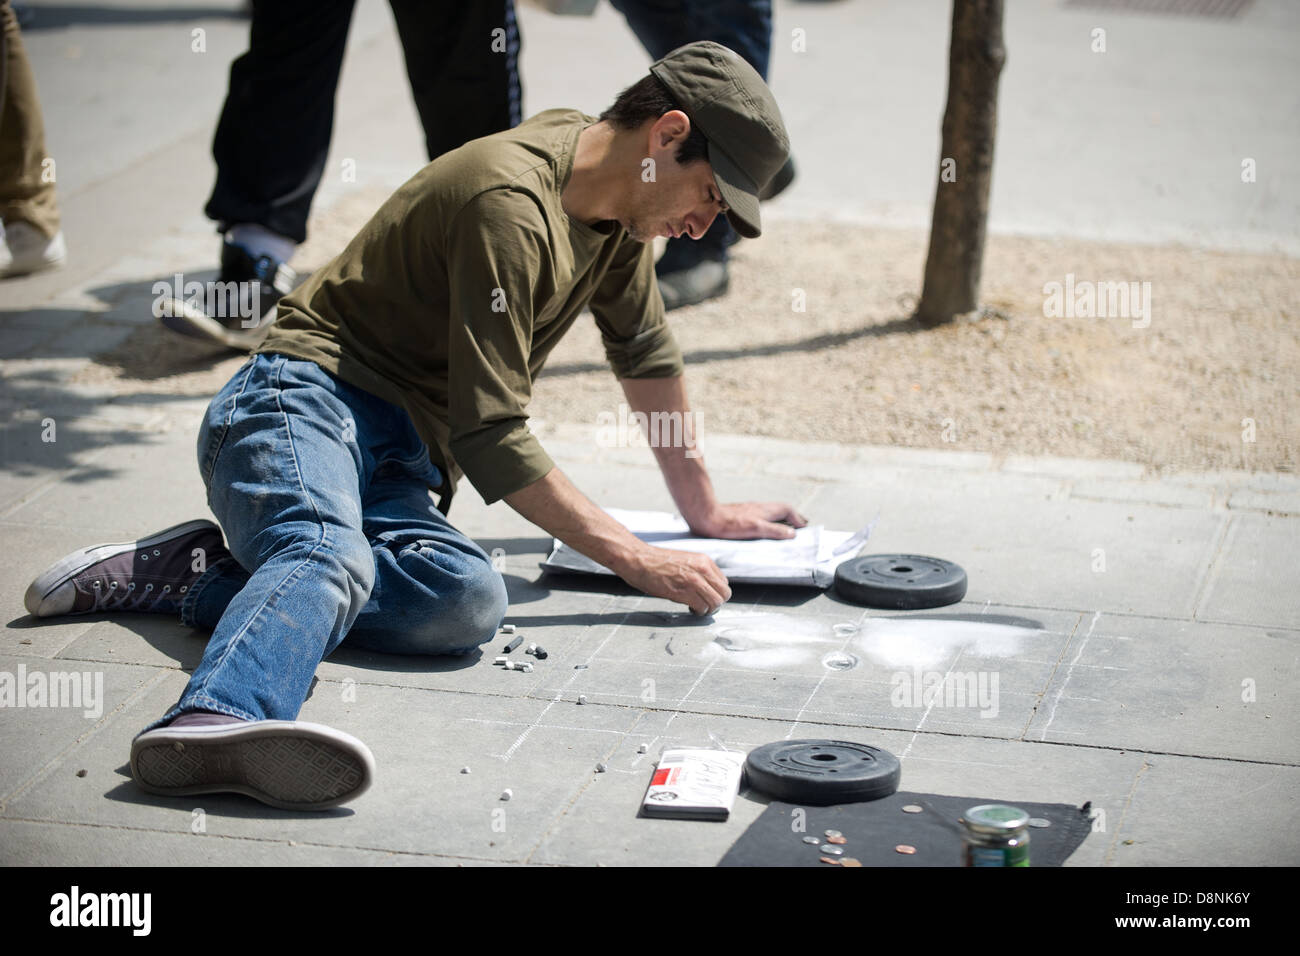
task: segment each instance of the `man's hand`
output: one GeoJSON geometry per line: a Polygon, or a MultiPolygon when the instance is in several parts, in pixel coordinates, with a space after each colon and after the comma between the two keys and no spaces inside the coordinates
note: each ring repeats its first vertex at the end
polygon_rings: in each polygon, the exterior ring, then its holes
{"type": "Polygon", "coordinates": [[[647,545],[579,492],[558,469],[552,469],[548,474],[522,489],[505,497],[506,502],[523,516],[566,544],[603,565],[631,585],[649,594],[685,604],[696,614],[709,614],[732,596],[726,578],[707,555],[658,548],[647,545]]]}
{"type": "Polygon", "coordinates": [[[706,615],[715,611],[731,597],[731,590],[726,578],[711,558],[702,554],[647,546],[634,552],[621,567],[611,568],[626,582],[648,594],[684,604],[696,615],[706,615]]]}
{"type": "Polygon", "coordinates": [[[795,536],[795,529],[805,527],[807,520],[787,504],[779,502],[746,502],[731,504],[718,504],[708,513],[695,520],[688,519],[692,533],[698,536],[725,539],[788,539],[795,536]]]}

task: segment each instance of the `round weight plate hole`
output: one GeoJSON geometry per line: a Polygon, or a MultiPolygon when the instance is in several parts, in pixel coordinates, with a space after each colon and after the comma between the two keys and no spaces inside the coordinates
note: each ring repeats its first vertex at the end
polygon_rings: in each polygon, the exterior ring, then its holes
{"type": "Polygon", "coordinates": [[[833,761],[838,758],[833,754],[820,753],[812,755],[811,759],[821,761],[833,761]]]}
{"type": "Polygon", "coordinates": [[[911,572],[913,569],[908,566],[897,566],[892,568],[893,571],[903,573],[911,572]]]}

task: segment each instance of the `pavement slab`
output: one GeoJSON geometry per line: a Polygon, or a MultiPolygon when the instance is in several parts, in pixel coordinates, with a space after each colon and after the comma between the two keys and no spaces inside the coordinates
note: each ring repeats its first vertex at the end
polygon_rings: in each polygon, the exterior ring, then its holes
{"type": "MultiPolygon", "coordinates": [[[[509,621],[550,653],[527,674],[493,666],[505,635],[465,658],[395,657],[343,647],[322,665],[300,716],[358,735],[376,754],[378,779],[359,800],[326,813],[289,814],[231,794],[168,800],[140,792],[129,779],[130,740],[178,699],[207,639],[168,617],[135,614],[32,620],[22,604],[28,582],[62,554],[208,515],[193,446],[207,397],[151,380],[93,376],[95,358],[151,324],[154,281],[212,277],[217,239],[201,210],[213,177],[210,135],[247,22],[193,0],[147,10],[115,0],[92,7],[36,4],[37,23],[24,34],[41,86],[71,255],[66,269],[3,284],[0,331],[0,686],[37,673],[103,678],[102,707],[0,705],[0,865],[714,865],[768,803],[745,789],[726,823],[643,819],[638,813],[654,764],[667,746],[749,748],[776,740],[815,736],[869,742],[901,757],[904,789],[958,796],[1093,805],[1094,830],[1067,866],[1279,866],[1300,864],[1300,714],[1295,703],[1300,606],[1296,591],[1300,478],[1229,470],[1159,474],[1131,462],[841,444],[705,432],[706,462],[722,499],[783,500],[826,527],[853,531],[876,519],[867,551],[936,554],[965,567],[970,589],[958,606],[905,613],[862,608],[818,589],[738,586],[724,609],[704,620],[613,580],[541,572],[551,538],[500,502],[491,506],[463,483],[450,518],[492,554],[510,593],[509,621]],[[207,29],[207,53],[188,51],[192,24],[207,29]]],[[[1114,46],[1104,58],[1087,50],[1098,13],[1043,3],[1008,6],[1009,49],[990,230],[1296,251],[1295,132],[1274,121],[1292,108],[1300,16],[1283,0],[1258,0],[1227,28],[1198,19],[1105,14],[1114,46]],[[1121,177],[1082,130],[1105,127],[1127,145],[1121,177]],[[1257,158],[1262,179],[1243,202],[1240,161],[1257,158]],[[1091,95],[1066,112],[1059,102],[1083,85],[1091,95]],[[1060,203],[1061,181],[1089,201],[1060,203]],[[1205,68],[1188,84],[1188,59],[1205,68]]],[[[788,110],[802,186],[771,205],[771,218],[928,226],[943,100],[945,5],[776,3],[772,84],[788,110]],[[839,101],[824,97],[826,69],[847,69],[839,101]],[[847,129],[836,118],[846,109],[873,122],[847,129]]],[[[362,0],[352,26],[333,142],[316,210],[390,193],[426,162],[387,5],[362,0]],[[354,161],[355,183],[338,176],[341,160],[354,161]]],[[[615,90],[590,76],[622,77],[650,62],[613,9],[603,3],[592,19],[551,17],[521,4],[527,113],[564,105],[599,113],[615,90]],[[586,51],[583,70],[553,68],[576,45],[586,51]]],[[[544,445],[577,486],[605,507],[673,510],[649,449],[603,438],[589,422],[532,422],[544,445]]],[[[230,357],[192,355],[191,370],[230,357]]]]}

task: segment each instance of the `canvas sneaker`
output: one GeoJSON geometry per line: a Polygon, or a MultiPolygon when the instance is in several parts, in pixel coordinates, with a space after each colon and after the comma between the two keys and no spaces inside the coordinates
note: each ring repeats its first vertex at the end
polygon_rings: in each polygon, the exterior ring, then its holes
{"type": "Polygon", "coordinates": [[[244,794],[276,808],[288,810],[324,810],[354,799],[369,789],[375,773],[374,757],[364,743],[352,736],[324,725],[299,721],[270,720],[234,721],[222,724],[170,725],[144,732],[134,739],[129,760],[133,776],[140,788],[159,795],[174,796],[227,792],[244,794]]]}
{"type": "Polygon", "coordinates": [[[116,611],[129,611],[178,614],[187,592],[210,563],[228,556],[219,527],[209,520],[197,520],[175,526],[134,542],[101,545],[76,551],[59,560],[33,581],[24,596],[27,610],[36,617],[116,611]]]}
{"type": "Polygon", "coordinates": [[[61,230],[52,237],[47,237],[34,226],[24,221],[12,221],[5,223],[0,235],[0,277],[15,277],[62,266],[66,260],[66,244],[61,230]]]}

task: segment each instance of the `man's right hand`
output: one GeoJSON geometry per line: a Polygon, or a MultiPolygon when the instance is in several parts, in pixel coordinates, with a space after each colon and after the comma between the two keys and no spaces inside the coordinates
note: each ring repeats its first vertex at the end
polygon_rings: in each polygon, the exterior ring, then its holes
{"type": "Polygon", "coordinates": [[[714,612],[731,597],[731,590],[725,576],[712,559],[705,554],[647,546],[635,550],[617,567],[610,568],[629,584],[650,595],[685,604],[693,613],[704,616],[714,612]]]}
{"type": "Polygon", "coordinates": [[[732,596],[727,580],[714,561],[704,554],[660,548],[647,545],[588,499],[555,467],[546,474],[521,490],[505,496],[506,502],[524,517],[574,549],[605,566],[629,584],[648,594],[684,604],[694,613],[707,616],[732,596]]]}

